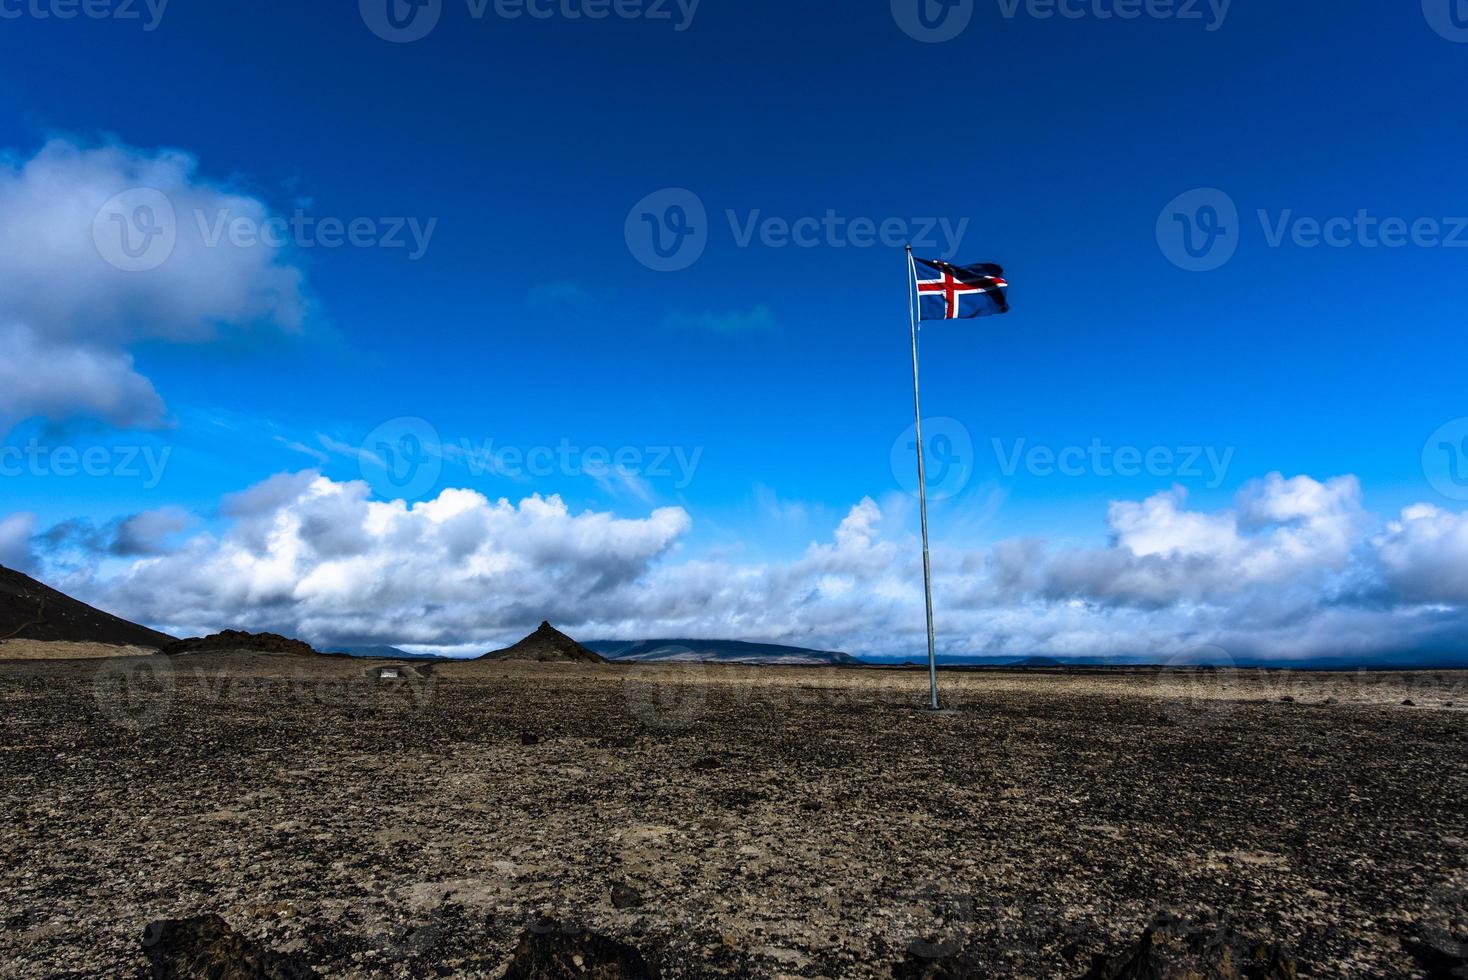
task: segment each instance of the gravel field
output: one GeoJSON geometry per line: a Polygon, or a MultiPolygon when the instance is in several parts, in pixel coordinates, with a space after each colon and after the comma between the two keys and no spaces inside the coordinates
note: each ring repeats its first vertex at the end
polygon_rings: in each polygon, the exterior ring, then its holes
{"type": "Polygon", "coordinates": [[[145,976],[140,937],[150,920],[218,913],[237,931],[330,977],[500,976],[526,925],[545,919],[588,928],[638,948],[663,977],[887,977],[912,951],[962,957],[976,976],[1081,978],[1097,956],[1133,945],[1153,917],[1166,911],[1286,948],[1305,977],[1427,977],[1403,943],[1463,944],[1468,883],[1468,675],[1130,671],[968,672],[944,677],[953,715],[921,712],[927,675],[901,670],[505,664],[448,665],[384,683],[362,661],[212,652],[173,658],[1,662],[0,977],[145,976]]]}

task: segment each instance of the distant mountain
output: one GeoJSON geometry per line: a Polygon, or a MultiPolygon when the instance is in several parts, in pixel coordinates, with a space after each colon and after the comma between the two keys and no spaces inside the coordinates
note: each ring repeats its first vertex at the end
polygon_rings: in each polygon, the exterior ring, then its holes
{"type": "Polygon", "coordinates": [[[334,647],[330,652],[334,654],[363,659],[408,660],[438,660],[443,658],[428,654],[415,654],[407,652],[395,647],[382,645],[368,645],[364,646],[334,647]]]}
{"type": "Polygon", "coordinates": [[[65,641],[160,649],[175,642],[175,638],[114,616],[72,598],[18,571],[0,566],[0,640],[21,639],[40,641],[65,641]]]}
{"type": "Polygon", "coordinates": [[[535,632],[511,647],[486,654],[478,660],[547,662],[570,662],[605,663],[604,658],[553,627],[547,622],[543,622],[535,632]]]}
{"type": "Polygon", "coordinates": [[[630,662],[697,662],[738,664],[760,666],[860,666],[863,662],[845,653],[802,648],[782,645],[726,640],[669,639],[634,641],[595,641],[585,645],[613,661],[630,662]]]}
{"type": "Polygon", "coordinates": [[[1064,662],[1056,658],[1043,656],[1031,656],[1007,665],[1013,667],[1031,669],[1056,668],[1064,666],[1064,662]]]}

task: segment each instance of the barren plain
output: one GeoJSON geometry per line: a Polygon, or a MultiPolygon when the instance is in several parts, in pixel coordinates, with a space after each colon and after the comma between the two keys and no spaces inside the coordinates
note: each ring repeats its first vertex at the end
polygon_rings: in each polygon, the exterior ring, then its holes
{"type": "Polygon", "coordinates": [[[1407,949],[1418,942],[1462,956],[1468,886],[1468,695],[1463,674],[1316,674],[1126,671],[945,674],[950,715],[925,713],[926,674],[899,670],[486,663],[445,665],[382,682],[368,663],[337,658],[210,653],[184,656],[0,663],[0,972],[11,977],[146,976],[140,938],[150,920],[216,913],[242,934],[332,977],[500,976],[526,926],[552,920],[634,945],[662,977],[889,977],[916,953],[938,963],[922,976],[1083,977],[1097,957],[1128,949],[1159,912],[1220,925],[1287,950],[1303,977],[1443,977],[1407,949]]]}

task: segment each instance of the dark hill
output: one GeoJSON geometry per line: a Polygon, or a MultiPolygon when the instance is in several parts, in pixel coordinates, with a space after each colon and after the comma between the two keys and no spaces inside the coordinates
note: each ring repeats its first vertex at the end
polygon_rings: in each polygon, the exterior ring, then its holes
{"type": "Polygon", "coordinates": [[[161,648],[174,642],[174,637],[144,627],[104,612],[53,589],[18,571],[0,566],[0,639],[25,639],[39,641],[65,641],[161,648]]]}
{"type": "Polygon", "coordinates": [[[773,666],[859,666],[862,662],[845,653],[771,644],[726,640],[673,639],[669,640],[619,641],[598,641],[588,645],[613,661],[642,662],[699,662],[773,666]]]}
{"type": "Polygon", "coordinates": [[[486,654],[479,660],[606,663],[604,658],[551,626],[548,622],[544,622],[535,632],[518,643],[508,648],[486,654]]]}
{"type": "Polygon", "coordinates": [[[361,646],[338,646],[331,650],[331,654],[347,656],[360,659],[409,660],[439,660],[444,658],[433,655],[409,653],[393,646],[381,645],[363,645],[361,646]]]}
{"type": "Polygon", "coordinates": [[[198,653],[217,652],[260,652],[273,654],[299,656],[316,656],[317,652],[309,644],[272,633],[254,633],[232,630],[226,630],[203,638],[197,637],[176,641],[163,648],[163,653],[170,656],[198,653]]]}

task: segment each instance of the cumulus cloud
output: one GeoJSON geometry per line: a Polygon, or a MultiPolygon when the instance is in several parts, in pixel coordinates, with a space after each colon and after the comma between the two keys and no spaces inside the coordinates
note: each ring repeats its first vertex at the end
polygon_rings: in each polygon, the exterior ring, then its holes
{"type": "Polygon", "coordinates": [[[1389,522],[1384,532],[1374,539],[1373,544],[1383,570],[1385,583],[1394,595],[1413,602],[1468,606],[1468,514],[1454,514],[1424,503],[1404,509],[1399,520],[1389,522]]]}
{"type": "MultiPolygon", "coordinates": [[[[915,658],[924,650],[920,553],[905,505],[863,498],[825,535],[792,559],[771,562],[683,555],[692,520],[682,508],[653,509],[633,519],[596,511],[573,513],[559,497],[529,496],[517,504],[455,489],[422,503],[374,500],[364,482],[336,482],[308,470],[274,477],[224,500],[214,528],[185,538],[186,514],[159,511],[114,523],[97,545],[122,561],[121,569],[83,583],[88,599],[155,626],[186,634],[229,627],[284,631],[324,644],[389,643],[464,650],[490,647],[547,618],[586,638],[710,636],[788,642],[915,658]]],[[[1085,656],[1164,660],[1218,647],[1237,660],[1468,653],[1468,516],[1418,504],[1390,522],[1375,521],[1364,509],[1356,479],[1270,476],[1245,486],[1229,508],[1191,510],[1181,489],[1111,506],[1106,515],[1110,543],[1098,548],[1063,547],[1043,540],[1010,540],[986,549],[935,548],[933,557],[941,648],[949,654],[1085,656]]],[[[33,525],[6,523],[13,552],[33,525]]],[[[36,537],[45,553],[58,546],[52,531],[36,537]]]]}
{"type": "Polygon", "coordinates": [[[115,579],[99,584],[112,607],[182,632],[262,625],[343,643],[374,641],[392,635],[395,643],[455,645],[494,635],[511,624],[548,617],[569,621],[606,606],[672,549],[691,526],[687,513],[678,508],[657,509],[644,519],[625,520],[603,512],[572,513],[560,498],[533,496],[514,504],[466,490],[448,490],[427,502],[374,501],[365,482],[335,482],[310,471],[278,476],[227,500],[221,511],[233,521],[224,534],[198,534],[171,554],[139,561],[115,579]]]}
{"type": "Polygon", "coordinates": [[[200,342],[212,339],[223,327],[296,330],[303,319],[302,276],[283,249],[261,241],[242,246],[214,231],[235,218],[259,228],[271,213],[262,201],[201,177],[195,159],[178,151],[147,152],[113,143],[87,147],[68,140],[53,140],[28,159],[0,155],[0,433],[24,418],[96,417],[120,426],[154,426],[163,420],[163,403],[152,384],[137,372],[127,347],[141,340],[200,342]]]}

